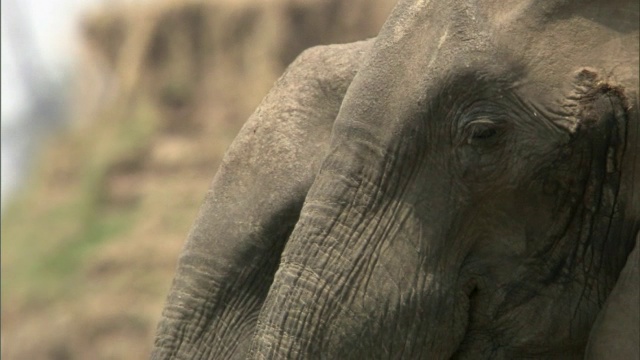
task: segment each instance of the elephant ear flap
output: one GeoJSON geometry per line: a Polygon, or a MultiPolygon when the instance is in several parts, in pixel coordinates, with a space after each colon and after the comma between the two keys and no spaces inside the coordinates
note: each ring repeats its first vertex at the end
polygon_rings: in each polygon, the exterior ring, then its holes
{"type": "Polygon", "coordinates": [[[572,131],[577,135],[600,134],[595,136],[605,141],[613,153],[607,154],[615,157],[611,160],[618,160],[610,165],[620,164],[621,153],[624,149],[624,141],[626,137],[627,125],[631,105],[623,87],[604,80],[593,69],[583,68],[575,75],[574,87],[563,107],[568,110],[569,118],[573,119],[572,131]],[[606,134],[606,138],[602,137],[606,134]]]}
{"type": "Polygon", "coordinates": [[[574,104],[574,113],[572,117],[575,121],[574,140],[577,145],[590,152],[591,170],[590,179],[595,182],[590,187],[603,187],[604,191],[617,192],[620,185],[621,177],[622,158],[625,151],[628,120],[630,106],[622,87],[613,85],[600,79],[596,72],[590,69],[583,69],[576,74],[575,89],[570,99],[574,104]]]}
{"type": "Polygon", "coordinates": [[[601,79],[593,69],[584,68],[577,72],[574,81],[574,86],[563,105],[566,110],[566,115],[561,123],[577,138],[586,138],[596,146],[604,146],[608,149],[607,156],[612,161],[609,165],[608,171],[614,171],[614,168],[620,164],[620,159],[624,150],[628,117],[630,105],[623,87],[614,85],[601,79]]]}
{"type": "Polygon", "coordinates": [[[631,107],[623,87],[614,85],[601,79],[593,69],[583,68],[576,73],[571,91],[566,95],[561,104],[562,116],[556,118],[555,123],[570,134],[570,140],[566,155],[575,160],[578,153],[584,154],[582,161],[588,158],[591,162],[589,168],[598,174],[591,174],[600,179],[599,183],[604,184],[617,189],[620,182],[620,172],[622,165],[622,159],[626,146],[626,139],[629,115],[631,107]]]}
{"type": "MultiPolygon", "coordinates": [[[[593,69],[583,68],[576,73],[572,89],[563,102],[564,115],[555,122],[558,126],[567,130],[570,135],[564,155],[565,159],[556,171],[561,172],[569,189],[583,207],[575,216],[581,216],[580,223],[584,230],[582,234],[589,234],[590,247],[602,250],[604,255],[599,266],[609,273],[619,273],[622,265],[618,259],[624,259],[634,244],[622,243],[620,239],[630,238],[621,234],[621,229],[611,228],[611,219],[621,216],[621,205],[627,199],[619,199],[620,190],[623,183],[623,157],[628,148],[627,139],[631,110],[624,88],[603,80],[593,69]]],[[[604,286],[610,289],[611,283],[604,286]]]]}

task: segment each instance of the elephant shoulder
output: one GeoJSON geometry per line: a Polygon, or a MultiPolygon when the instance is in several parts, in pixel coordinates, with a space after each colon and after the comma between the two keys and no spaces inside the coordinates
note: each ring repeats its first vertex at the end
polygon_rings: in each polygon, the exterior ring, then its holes
{"type": "Polygon", "coordinates": [[[307,85],[311,82],[312,86],[317,86],[322,90],[329,91],[328,96],[332,91],[339,95],[343,95],[351,81],[357,72],[364,56],[371,46],[374,39],[344,44],[322,45],[309,48],[302,52],[287,69],[279,82],[288,85],[307,85]]]}
{"type": "Polygon", "coordinates": [[[289,124],[293,122],[299,125],[309,124],[314,127],[319,122],[332,124],[341,104],[346,91],[358,70],[365,54],[372,44],[373,39],[353,43],[315,46],[304,51],[290,64],[282,76],[278,79],[269,93],[265,98],[249,121],[267,125],[282,126],[282,120],[289,124]],[[295,114],[292,118],[287,114],[295,114]]]}

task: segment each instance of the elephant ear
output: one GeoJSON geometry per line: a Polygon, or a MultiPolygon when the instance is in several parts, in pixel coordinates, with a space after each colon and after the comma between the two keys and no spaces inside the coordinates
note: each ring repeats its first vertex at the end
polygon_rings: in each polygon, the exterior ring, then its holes
{"type": "Polygon", "coordinates": [[[628,257],[627,262],[605,304],[598,316],[591,331],[586,351],[586,359],[592,360],[607,359],[640,359],[640,253],[640,233],[638,233],[634,249],[628,257]]]}
{"type": "Polygon", "coordinates": [[[373,40],[349,44],[316,47],[306,51],[289,67],[242,129],[226,154],[208,192],[179,259],[177,271],[157,331],[152,358],[244,358],[249,347],[259,311],[272,282],[283,247],[297,220],[305,198],[328,148],[332,128],[346,91],[357,71],[362,58],[373,40]]]}

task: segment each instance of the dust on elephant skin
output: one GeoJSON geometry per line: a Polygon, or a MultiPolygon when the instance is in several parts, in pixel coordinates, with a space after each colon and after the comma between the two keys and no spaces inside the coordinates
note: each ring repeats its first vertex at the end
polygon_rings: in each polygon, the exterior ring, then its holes
{"type": "Polygon", "coordinates": [[[629,300],[637,299],[636,257],[631,255],[640,226],[638,78],[638,2],[629,1],[576,3],[557,1],[530,2],[514,0],[503,3],[400,1],[375,40],[309,49],[291,65],[243,128],[218,172],[185,247],[158,330],[153,358],[358,358],[457,359],[568,358],[596,357],[636,344],[638,318],[619,322],[629,330],[609,336],[629,300]]]}

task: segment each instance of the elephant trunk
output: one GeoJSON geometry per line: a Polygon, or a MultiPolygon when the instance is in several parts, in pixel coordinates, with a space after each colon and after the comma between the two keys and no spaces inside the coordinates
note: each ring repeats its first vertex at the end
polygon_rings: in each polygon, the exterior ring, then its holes
{"type": "MultiPolygon", "coordinates": [[[[158,327],[152,359],[179,359],[244,358],[249,346],[256,319],[275,273],[284,242],[293,228],[299,211],[296,204],[283,197],[279,203],[269,203],[272,209],[269,216],[251,223],[242,223],[243,215],[249,218],[254,214],[247,212],[239,215],[233,203],[239,201],[237,197],[228,202],[219,200],[214,192],[210,192],[203,205],[198,219],[190,234],[179,261],[177,272],[158,327]]],[[[259,214],[265,212],[263,203],[257,203],[252,210],[259,214]]]]}
{"type": "MultiPolygon", "coordinates": [[[[335,155],[329,157],[311,189],[298,222],[283,252],[281,263],[260,314],[251,350],[254,357],[263,359],[323,357],[330,358],[370,358],[402,356],[412,358],[450,358],[464,337],[468,319],[469,297],[450,258],[444,259],[442,239],[446,233],[425,223],[412,202],[403,200],[403,193],[407,191],[407,179],[392,179],[380,174],[368,173],[361,158],[335,155]],[[348,174],[340,168],[352,170],[348,174]]],[[[394,167],[382,165],[369,168],[389,169],[394,167]]]]}

